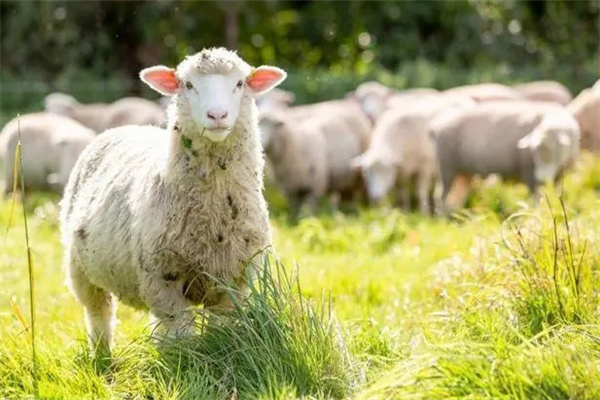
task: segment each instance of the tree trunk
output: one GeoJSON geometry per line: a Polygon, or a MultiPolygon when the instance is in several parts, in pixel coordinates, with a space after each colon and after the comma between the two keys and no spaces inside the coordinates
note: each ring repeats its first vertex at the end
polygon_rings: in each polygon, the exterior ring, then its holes
{"type": "Polygon", "coordinates": [[[225,9],[225,26],[226,30],[225,34],[226,38],[226,46],[231,50],[235,50],[237,49],[239,34],[239,16],[240,6],[239,2],[235,1],[228,1],[224,3],[225,9]]]}

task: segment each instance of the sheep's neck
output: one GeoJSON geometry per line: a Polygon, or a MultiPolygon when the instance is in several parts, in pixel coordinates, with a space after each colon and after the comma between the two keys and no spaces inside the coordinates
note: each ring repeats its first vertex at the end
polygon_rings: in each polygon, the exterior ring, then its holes
{"type": "Polygon", "coordinates": [[[223,179],[232,174],[239,174],[248,171],[255,172],[259,167],[253,164],[256,162],[247,158],[252,152],[252,137],[244,127],[238,123],[234,126],[228,137],[224,141],[217,143],[201,137],[201,131],[184,127],[176,122],[170,125],[169,132],[171,139],[167,175],[166,179],[175,183],[180,189],[185,191],[192,187],[196,188],[214,185],[219,180],[223,179]]]}
{"type": "Polygon", "coordinates": [[[236,122],[228,136],[222,142],[216,143],[205,137],[195,124],[185,101],[181,101],[180,96],[176,96],[168,109],[168,133],[170,137],[170,145],[166,179],[172,181],[183,190],[192,187],[196,188],[214,184],[220,179],[234,175],[234,180],[246,180],[246,184],[256,189],[255,185],[262,187],[262,174],[264,165],[258,135],[254,133],[258,130],[256,114],[256,107],[252,98],[244,97],[241,102],[239,115],[236,122]]]}

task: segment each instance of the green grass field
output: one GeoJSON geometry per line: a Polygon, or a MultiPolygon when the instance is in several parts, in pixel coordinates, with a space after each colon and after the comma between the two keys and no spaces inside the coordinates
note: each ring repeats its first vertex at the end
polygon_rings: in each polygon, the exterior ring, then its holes
{"type": "Polygon", "coordinates": [[[600,160],[587,156],[564,180],[562,191],[547,187],[539,203],[532,202],[523,186],[496,184],[478,189],[470,196],[469,209],[450,219],[433,219],[385,207],[344,214],[329,211],[288,226],[285,211],[273,210],[276,257],[272,257],[256,283],[250,298],[216,323],[210,317],[197,336],[183,342],[157,344],[150,339],[148,315],[119,304],[115,346],[111,363],[91,359],[87,351],[82,310],[65,285],[58,234],[58,197],[34,193],[25,200],[33,256],[37,369],[32,362],[27,256],[21,204],[17,201],[9,230],[11,199],[2,199],[0,217],[1,254],[0,287],[0,398],[33,398],[36,387],[40,399],[284,399],[296,398],[407,399],[469,398],[474,399],[600,399],[600,160]]]}

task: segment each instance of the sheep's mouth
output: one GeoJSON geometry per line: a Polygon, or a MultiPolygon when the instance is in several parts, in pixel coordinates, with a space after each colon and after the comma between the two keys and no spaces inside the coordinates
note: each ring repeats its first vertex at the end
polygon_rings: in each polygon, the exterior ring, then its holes
{"type": "Polygon", "coordinates": [[[207,132],[218,133],[229,132],[231,129],[228,127],[208,127],[206,128],[205,128],[207,132]]]}
{"type": "Polygon", "coordinates": [[[203,132],[203,135],[214,142],[219,142],[224,140],[229,134],[231,130],[231,128],[205,128],[203,132]]]}

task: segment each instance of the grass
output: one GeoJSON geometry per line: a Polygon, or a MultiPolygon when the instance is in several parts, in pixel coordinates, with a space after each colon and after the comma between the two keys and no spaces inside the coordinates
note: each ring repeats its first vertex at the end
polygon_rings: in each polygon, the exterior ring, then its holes
{"type": "MultiPolygon", "coordinates": [[[[600,164],[598,158],[585,156],[560,189],[545,188],[540,202],[531,201],[522,186],[503,184],[481,185],[469,199],[469,209],[449,219],[434,219],[385,207],[344,214],[326,211],[288,226],[283,201],[273,213],[277,257],[271,257],[253,287],[253,294],[226,317],[203,326],[201,335],[184,342],[156,344],[149,339],[148,316],[125,306],[119,306],[114,358],[109,368],[99,371],[88,355],[81,309],[65,286],[58,235],[56,195],[32,194],[26,204],[36,286],[37,381],[40,398],[65,399],[287,399],[291,398],[410,399],[462,398],[467,399],[600,399],[600,164]]],[[[0,398],[33,398],[34,389],[29,322],[29,282],[23,222],[15,217],[7,235],[5,228],[10,216],[10,198],[1,201],[0,309],[0,398]]],[[[23,211],[17,203],[15,216],[23,211]]]]}

